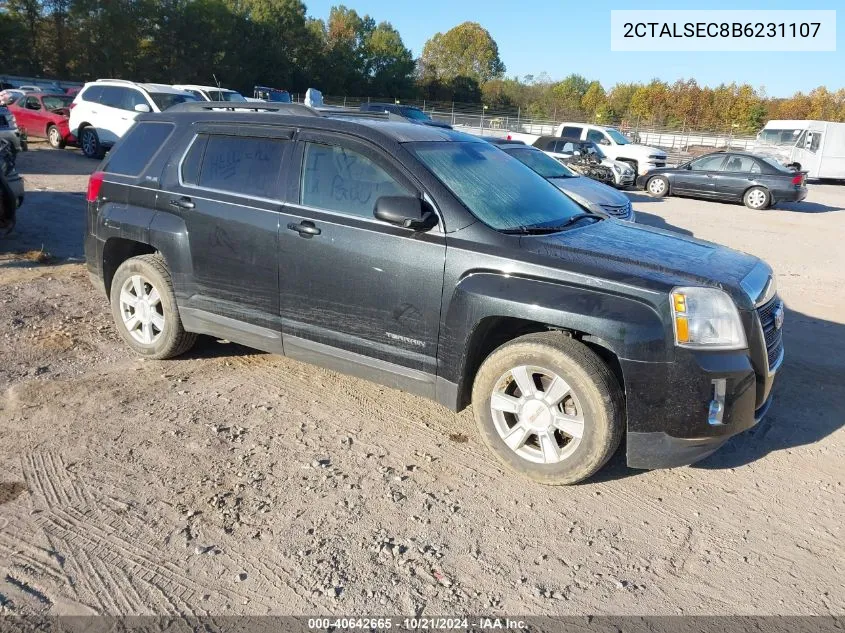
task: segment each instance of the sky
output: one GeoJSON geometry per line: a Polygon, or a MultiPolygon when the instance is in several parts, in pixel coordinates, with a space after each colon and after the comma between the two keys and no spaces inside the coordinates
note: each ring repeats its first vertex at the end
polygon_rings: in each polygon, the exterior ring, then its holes
{"type": "Polygon", "coordinates": [[[343,4],[361,14],[368,14],[378,22],[388,21],[399,31],[405,43],[418,58],[426,41],[437,32],[444,32],[465,21],[476,21],[488,30],[498,44],[500,57],[507,68],[507,76],[539,75],[544,72],[554,81],[576,72],[609,88],[617,82],[646,82],[656,77],[670,83],[679,78],[694,78],[701,85],[715,86],[721,83],[748,83],[757,88],[763,86],[769,96],[786,97],[799,90],[805,92],[821,85],[833,90],[845,87],[845,3],[840,0],[809,0],[805,2],[778,0],[712,0],[708,2],[588,0],[427,0],[423,2],[403,0],[304,0],[310,16],[326,19],[332,5],[343,4]],[[669,54],[654,52],[610,52],[610,10],[617,9],[837,9],[837,52],[686,52],[669,54]]]}

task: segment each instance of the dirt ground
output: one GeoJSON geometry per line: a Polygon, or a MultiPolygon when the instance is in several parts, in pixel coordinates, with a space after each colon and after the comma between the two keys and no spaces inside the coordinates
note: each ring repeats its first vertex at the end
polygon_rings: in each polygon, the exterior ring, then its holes
{"type": "Polygon", "coordinates": [[[457,416],[430,401],[233,344],[205,339],[184,359],[145,362],[131,355],[115,335],[106,300],[91,287],[82,260],[85,181],[95,165],[73,150],[53,151],[37,145],[18,160],[29,190],[15,230],[0,242],[0,614],[455,614],[845,614],[845,553],[842,524],[845,513],[845,287],[844,283],[845,186],[812,184],[807,202],[758,213],[736,205],[631,194],[641,221],[729,245],[762,257],[774,267],[788,309],[785,327],[786,357],[768,419],[695,467],[650,472],[627,469],[621,451],[597,477],[579,486],[549,489],[504,472],[478,439],[469,410],[457,416]]]}

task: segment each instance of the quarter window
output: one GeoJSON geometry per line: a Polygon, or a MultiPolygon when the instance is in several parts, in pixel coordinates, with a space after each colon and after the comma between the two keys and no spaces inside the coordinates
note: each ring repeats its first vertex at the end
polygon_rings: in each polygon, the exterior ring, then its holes
{"type": "Polygon", "coordinates": [[[131,176],[138,176],[161,148],[174,129],[174,125],[170,123],[142,122],[135,125],[122,141],[109,155],[108,162],[104,170],[109,173],[131,176]]]}
{"type": "Polygon", "coordinates": [[[301,183],[300,200],[303,205],[364,217],[372,217],[374,206],[377,199],[383,196],[408,196],[415,195],[398,182],[383,169],[364,155],[344,147],[312,143],[306,143],[301,183]]]}
{"type": "Polygon", "coordinates": [[[277,185],[285,144],[291,142],[279,139],[222,135],[209,135],[201,165],[198,181],[200,187],[236,194],[268,198],[277,197],[277,185]]]}
{"type": "Polygon", "coordinates": [[[183,184],[192,185],[196,186],[198,184],[201,165],[208,139],[208,134],[202,134],[197,136],[195,140],[192,144],[181,166],[181,178],[183,184]]]}
{"type": "Polygon", "coordinates": [[[82,100],[88,102],[93,102],[97,103],[101,102],[102,96],[103,86],[92,86],[82,92],[81,97],[82,100]]]}

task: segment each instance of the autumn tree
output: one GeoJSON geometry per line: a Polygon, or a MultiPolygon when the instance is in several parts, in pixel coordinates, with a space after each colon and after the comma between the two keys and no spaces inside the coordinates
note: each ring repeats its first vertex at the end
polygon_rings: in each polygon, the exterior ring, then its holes
{"type": "Polygon", "coordinates": [[[434,78],[441,81],[451,81],[458,77],[471,78],[480,84],[493,79],[501,78],[505,72],[505,66],[499,57],[498,46],[488,31],[479,24],[472,22],[465,22],[444,33],[437,33],[425,43],[420,61],[422,78],[434,78]]]}

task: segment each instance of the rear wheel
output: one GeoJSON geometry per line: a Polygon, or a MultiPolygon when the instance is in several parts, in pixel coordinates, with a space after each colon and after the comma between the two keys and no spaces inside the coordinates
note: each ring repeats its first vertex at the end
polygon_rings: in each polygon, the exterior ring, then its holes
{"type": "Polygon", "coordinates": [[[185,332],[179,315],[170,275],[161,255],[151,254],[128,259],[119,266],[112,281],[110,296],[114,321],[121,338],[138,354],[151,359],[165,359],[180,355],[192,347],[196,339],[196,334],[185,332]]]}
{"type": "Polygon", "coordinates": [[[744,193],[743,200],[744,204],[749,208],[757,210],[764,209],[768,207],[771,201],[770,193],[764,187],[753,187],[744,193]]]}
{"type": "Polygon", "coordinates": [[[97,133],[95,129],[91,127],[85,127],[80,134],[80,145],[84,155],[89,158],[101,160],[105,154],[105,151],[101,144],[97,133]]]}
{"type": "Polygon", "coordinates": [[[48,141],[51,147],[55,149],[62,149],[65,147],[65,143],[59,130],[57,126],[53,125],[50,125],[47,130],[47,135],[48,141]]]}
{"type": "Polygon", "coordinates": [[[663,197],[667,195],[669,191],[669,184],[667,179],[662,176],[656,176],[649,179],[646,186],[646,190],[654,197],[663,197]]]}
{"type": "Polygon", "coordinates": [[[521,337],[497,349],[484,362],[478,372],[473,387],[474,416],[482,439],[499,460],[509,468],[538,482],[551,485],[572,484],[588,478],[601,468],[617,449],[622,435],[622,397],[618,384],[606,365],[586,346],[560,333],[549,332],[521,337]]]}

